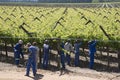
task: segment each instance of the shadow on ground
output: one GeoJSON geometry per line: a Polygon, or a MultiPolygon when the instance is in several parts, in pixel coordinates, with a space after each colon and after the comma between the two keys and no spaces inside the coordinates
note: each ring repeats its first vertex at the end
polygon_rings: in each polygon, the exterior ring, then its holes
{"type": "Polygon", "coordinates": [[[30,76],[27,77],[34,79],[32,80],[39,80],[43,78],[45,76],[41,74],[36,74],[34,77],[30,76]]]}
{"type": "MultiPolygon", "coordinates": [[[[116,72],[116,73],[120,72],[120,69],[119,71],[118,67],[115,66],[115,67],[110,66],[99,63],[95,63],[94,66],[94,70],[100,71],[101,73],[101,71],[108,72],[116,72]]],[[[52,57],[50,57],[50,62],[49,66],[47,70],[49,70],[53,72],[61,70],[59,69],[61,68],[59,68],[55,65],[53,65],[53,62],[57,64],[58,62],[57,63],[58,60],[56,56],[56,54],[51,54],[52,57]]],[[[7,58],[5,54],[0,54],[0,62],[14,64],[14,57],[8,56],[7,58]]],[[[89,62],[86,60],[82,61],[84,60],[80,60],[79,65],[80,63],[79,67],[82,68],[89,68],[89,62]]],[[[21,59],[20,62],[20,63],[24,68],[25,66],[25,62],[28,60],[23,59],[25,60],[21,59]]],[[[72,58],[71,61],[71,66],[74,66],[74,58],[72,58]]],[[[41,69],[43,69],[42,66],[41,62],[38,67],[41,69]]],[[[84,57],[86,56],[82,55],[80,55],[84,57]]],[[[107,58],[107,56],[105,57],[104,55],[104,58],[107,58]]],[[[66,72],[71,72],[69,70],[66,72]]],[[[100,58],[95,58],[98,59],[100,58]]]]}

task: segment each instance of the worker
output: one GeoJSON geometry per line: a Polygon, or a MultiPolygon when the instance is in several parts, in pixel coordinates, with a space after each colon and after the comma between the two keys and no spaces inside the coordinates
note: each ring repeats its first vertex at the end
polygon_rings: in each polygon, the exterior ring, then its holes
{"type": "MultiPolygon", "coordinates": [[[[39,53],[39,47],[38,46],[34,46],[37,48],[36,61],[36,70],[38,65],[39,61],[38,63],[39,53]]],[[[29,50],[28,50],[31,45],[30,41],[29,44],[28,42],[26,46],[27,48],[27,53],[29,54],[29,50]]],[[[26,61],[25,65],[27,63],[26,61]]],[[[28,55],[28,56],[29,56],[30,55],[28,55]]]]}
{"type": "Polygon", "coordinates": [[[65,69],[65,57],[63,49],[64,49],[64,44],[63,41],[60,45],[60,49],[61,47],[60,52],[60,60],[62,65],[62,69],[65,69]]]}
{"type": "Polygon", "coordinates": [[[14,51],[15,63],[17,66],[18,67],[20,67],[19,62],[20,64],[19,60],[20,62],[20,54],[24,60],[23,52],[22,51],[22,47],[23,41],[21,40],[20,39],[16,45],[15,44],[14,51]]]}
{"type": "Polygon", "coordinates": [[[43,68],[46,69],[48,68],[48,64],[49,52],[50,48],[48,40],[45,40],[43,47],[43,51],[44,55],[43,56],[43,68]]]}
{"type": "Polygon", "coordinates": [[[73,53],[73,48],[71,42],[70,44],[70,40],[67,40],[67,41],[64,46],[64,48],[67,52],[66,55],[67,65],[71,66],[69,65],[72,65],[70,63],[71,59],[70,56],[72,51],[73,53]]]}
{"type": "MultiPolygon", "coordinates": [[[[25,47],[26,49],[27,55],[28,53],[28,59],[29,57],[29,47],[32,45],[30,44],[32,43],[28,42],[25,47]]],[[[25,63],[25,66],[27,66],[27,60],[25,63]]]]}
{"type": "Polygon", "coordinates": [[[26,49],[26,51],[29,55],[29,47],[32,45],[30,44],[32,43],[28,42],[25,47],[26,49]]]}
{"type": "Polygon", "coordinates": [[[79,60],[80,50],[79,49],[82,43],[83,42],[79,42],[78,40],[76,40],[74,46],[75,59],[74,64],[76,67],[79,66],[79,60]]]}
{"type": "Polygon", "coordinates": [[[27,63],[27,64],[26,76],[29,76],[30,68],[32,67],[33,72],[33,76],[35,76],[37,71],[36,66],[36,57],[37,51],[36,44],[38,43],[34,42],[33,43],[29,48],[29,57],[27,63]]]}
{"type": "Polygon", "coordinates": [[[89,51],[90,59],[89,68],[92,69],[93,69],[94,63],[94,55],[96,51],[96,40],[92,40],[94,41],[90,41],[88,45],[89,45],[89,51]]]}
{"type": "Polygon", "coordinates": [[[38,46],[36,46],[37,50],[36,59],[36,70],[38,68],[39,60],[39,52],[40,50],[38,46]]]}

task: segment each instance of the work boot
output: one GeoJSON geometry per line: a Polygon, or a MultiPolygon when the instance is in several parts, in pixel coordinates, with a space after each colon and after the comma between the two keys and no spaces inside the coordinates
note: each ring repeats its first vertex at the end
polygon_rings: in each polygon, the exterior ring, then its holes
{"type": "Polygon", "coordinates": [[[25,76],[29,76],[27,73],[25,76]]]}

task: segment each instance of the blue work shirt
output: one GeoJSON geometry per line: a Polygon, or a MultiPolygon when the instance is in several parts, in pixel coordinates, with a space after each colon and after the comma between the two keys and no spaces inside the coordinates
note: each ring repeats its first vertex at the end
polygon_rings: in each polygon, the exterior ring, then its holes
{"type": "Polygon", "coordinates": [[[75,53],[80,52],[79,49],[82,43],[81,41],[80,43],[76,43],[74,44],[75,52],[75,53]]]}
{"type": "Polygon", "coordinates": [[[43,47],[43,51],[45,54],[49,53],[50,46],[48,44],[44,44],[43,47]]]}
{"type": "Polygon", "coordinates": [[[90,53],[95,53],[96,51],[96,41],[92,41],[89,43],[89,47],[90,53]]]}
{"type": "Polygon", "coordinates": [[[19,57],[20,53],[23,59],[24,58],[22,50],[22,44],[17,43],[14,48],[14,51],[16,56],[14,57],[19,57]]]}
{"type": "Polygon", "coordinates": [[[30,55],[29,53],[29,58],[30,58],[35,61],[36,61],[37,48],[35,46],[31,46],[29,47],[29,51],[30,55]]]}
{"type": "Polygon", "coordinates": [[[14,48],[15,53],[17,51],[22,52],[22,44],[17,43],[14,48]]]}

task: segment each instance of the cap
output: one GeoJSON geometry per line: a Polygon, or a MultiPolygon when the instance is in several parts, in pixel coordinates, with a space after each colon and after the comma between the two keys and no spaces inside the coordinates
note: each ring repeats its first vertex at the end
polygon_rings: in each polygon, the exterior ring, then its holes
{"type": "Polygon", "coordinates": [[[24,42],[21,40],[19,40],[19,44],[22,44],[24,42]]]}
{"type": "Polygon", "coordinates": [[[45,42],[47,45],[48,41],[49,40],[45,40],[44,44],[45,42]]]}
{"type": "Polygon", "coordinates": [[[28,47],[32,45],[31,44],[30,42],[28,43],[27,44],[28,47]]]}
{"type": "Polygon", "coordinates": [[[37,45],[37,42],[33,42],[32,45],[35,46],[37,45]]]}

